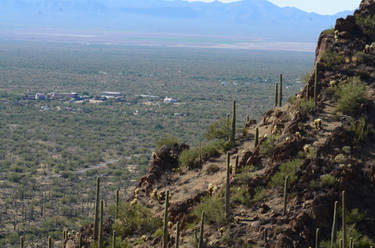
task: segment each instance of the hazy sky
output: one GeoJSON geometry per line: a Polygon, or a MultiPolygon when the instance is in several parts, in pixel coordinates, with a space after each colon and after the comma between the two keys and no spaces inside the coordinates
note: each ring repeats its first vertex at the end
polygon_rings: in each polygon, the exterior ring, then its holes
{"type": "MultiPolygon", "coordinates": [[[[310,12],[315,12],[321,14],[334,14],[341,11],[348,10],[353,10],[359,7],[361,0],[268,0],[275,4],[283,7],[288,6],[296,7],[303,10],[310,12]]],[[[186,0],[189,1],[197,1],[210,2],[215,0],[186,0]]],[[[225,2],[234,2],[239,0],[219,0],[225,2]]]]}

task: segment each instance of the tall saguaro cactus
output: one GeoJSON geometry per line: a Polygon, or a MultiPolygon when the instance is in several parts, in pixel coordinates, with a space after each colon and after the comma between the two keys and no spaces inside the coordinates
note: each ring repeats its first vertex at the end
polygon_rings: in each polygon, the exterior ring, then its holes
{"type": "Polygon", "coordinates": [[[283,88],[282,90],[283,86],[283,77],[281,73],[280,76],[280,83],[279,98],[279,106],[281,107],[282,105],[283,91],[282,92],[283,88]]]}
{"type": "Polygon", "coordinates": [[[52,248],[52,239],[49,235],[48,240],[48,248],[52,248]]]}
{"type": "Polygon", "coordinates": [[[275,107],[279,106],[278,105],[278,83],[275,83],[275,107]]]}
{"type": "Polygon", "coordinates": [[[228,151],[227,156],[227,163],[226,180],[226,184],[225,201],[225,214],[228,219],[229,215],[229,210],[230,192],[230,155],[228,151]]]}
{"type": "Polygon", "coordinates": [[[180,229],[180,223],[178,220],[177,224],[176,235],[176,246],[174,247],[179,248],[179,243],[180,229]]]}
{"type": "Polygon", "coordinates": [[[203,241],[204,235],[203,237],[204,231],[204,220],[205,214],[203,210],[201,216],[200,230],[200,234],[198,248],[205,248],[204,245],[204,239],[203,241]]]}
{"type": "Polygon", "coordinates": [[[168,217],[169,199],[169,191],[168,189],[166,193],[165,208],[164,218],[163,229],[163,248],[168,248],[168,217]]]}
{"type": "Polygon", "coordinates": [[[316,107],[317,104],[317,93],[318,77],[318,69],[319,64],[317,62],[315,72],[314,88],[314,103],[316,107]]]}
{"type": "Polygon", "coordinates": [[[115,220],[119,219],[118,218],[119,203],[119,194],[120,190],[118,188],[116,191],[116,205],[115,216],[115,220]]]}
{"type": "Polygon", "coordinates": [[[20,238],[20,248],[24,248],[24,238],[22,235],[20,238]]]}
{"type": "Polygon", "coordinates": [[[319,228],[317,228],[316,231],[315,244],[315,248],[319,248],[319,228]]]}
{"type": "Polygon", "coordinates": [[[103,229],[104,225],[103,224],[104,220],[103,216],[104,210],[104,202],[102,199],[100,202],[100,220],[98,240],[98,248],[103,248],[104,241],[103,238],[104,240],[103,229]]]}
{"type": "Polygon", "coordinates": [[[256,128],[255,141],[255,142],[254,146],[257,147],[259,142],[259,128],[256,128]]]}
{"type": "Polygon", "coordinates": [[[233,103],[233,107],[232,120],[232,126],[231,141],[234,145],[235,141],[235,137],[236,129],[236,102],[234,99],[233,103]]]}
{"type": "Polygon", "coordinates": [[[342,231],[343,229],[342,233],[343,247],[347,247],[346,227],[345,204],[345,191],[342,191],[342,231]]]}
{"type": "Polygon", "coordinates": [[[283,204],[283,215],[287,214],[286,213],[287,199],[287,190],[288,176],[286,176],[284,182],[284,190],[283,201],[284,199],[283,204]]]}
{"type": "Polygon", "coordinates": [[[94,230],[94,239],[95,241],[98,240],[98,230],[99,214],[100,190],[100,177],[97,177],[96,190],[96,196],[95,213],[94,230]]]}
{"type": "Polygon", "coordinates": [[[332,225],[331,237],[330,248],[333,248],[334,246],[336,235],[336,230],[337,214],[337,209],[338,201],[335,201],[334,206],[333,222],[332,225]]]}
{"type": "Polygon", "coordinates": [[[200,142],[199,158],[199,162],[200,164],[199,165],[201,169],[203,166],[202,150],[202,142],[200,142]]]}
{"type": "Polygon", "coordinates": [[[112,236],[112,248],[115,248],[116,246],[116,233],[113,229],[112,236]]]}

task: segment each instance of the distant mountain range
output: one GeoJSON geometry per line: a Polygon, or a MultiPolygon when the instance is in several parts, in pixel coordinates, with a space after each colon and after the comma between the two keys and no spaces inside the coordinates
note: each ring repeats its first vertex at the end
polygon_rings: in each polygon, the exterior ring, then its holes
{"type": "Polygon", "coordinates": [[[231,3],[213,2],[209,3],[197,2],[188,2],[179,0],[67,0],[0,0],[0,29],[16,27],[27,28],[60,28],[74,30],[104,30],[161,33],[191,34],[225,36],[249,37],[253,39],[287,41],[306,41],[311,42],[316,40],[320,30],[333,26],[337,18],[351,13],[351,11],[343,12],[331,16],[305,12],[296,8],[281,8],[265,0],[246,0],[231,3]]]}

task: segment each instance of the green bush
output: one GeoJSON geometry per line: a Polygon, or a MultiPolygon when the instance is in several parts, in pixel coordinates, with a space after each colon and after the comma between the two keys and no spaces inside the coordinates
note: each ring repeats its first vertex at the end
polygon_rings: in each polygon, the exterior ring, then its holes
{"type": "Polygon", "coordinates": [[[356,21],[357,25],[359,25],[362,32],[373,40],[374,38],[375,40],[375,15],[371,15],[373,16],[364,17],[360,16],[356,16],[356,21]]]}
{"type": "Polygon", "coordinates": [[[320,177],[320,182],[321,186],[325,187],[326,186],[331,186],[335,184],[336,182],[336,178],[333,176],[329,174],[325,174],[321,176],[320,177]]]}
{"type": "Polygon", "coordinates": [[[325,34],[333,36],[334,34],[334,28],[329,28],[331,29],[327,29],[322,32],[325,33],[325,34]]]}
{"type": "Polygon", "coordinates": [[[311,99],[302,98],[302,99],[297,100],[295,106],[296,110],[300,112],[303,115],[305,115],[309,113],[313,112],[314,108],[315,110],[315,105],[313,100],[311,99]]]}
{"type": "Polygon", "coordinates": [[[297,178],[295,174],[296,170],[303,164],[303,160],[301,159],[296,159],[289,161],[280,165],[279,168],[278,172],[275,173],[272,177],[270,183],[271,186],[283,186],[284,184],[285,177],[288,176],[288,182],[291,183],[295,182],[297,178]]]}
{"type": "Polygon", "coordinates": [[[135,235],[146,234],[152,235],[157,229],[161,227],[162,223],[161,219],[154,216],[149,209],[145,207],[138,203],[132,206],[128,203],[123,203],[125,204],[120,204],[119,209],[119,215],[113,227],[117,234],[122,236],[123,239],[131,235],[135,235]]]}
{"type": "Polygon", "coordinates": [[[255,193],[252,198],[247,190],[241,187],[232,187],[231,190],[231,202],[234,206],[239,203],[247,207],[250,207],[257,202],[260,201],[265,198],[266,194],[265,193],[265,189],[262,187],[258,187],[255,189],[255,193]]]}
{"type": "Polygon", "coordinates": [[[163,137],[156,142],[156,150],[159,150],[162,146],[166,145],[167,146],[171,146],[177,143],[179,143],[179,141],[177,137],[171,135],[167,135],[169,136],[163,137]]]}
{"type": "Polygon", "coordinates": [[[324,52],[321,57],[322,62],[328,67],[332,67],[336,65],[342,64],[344,61],[344,57],[331,50],[328,50],[324,52]]]}
{"type": "Polygon", "coordinates": [[[207,140],[220,139],[229,140],[231,135],[231,121],[227,119],[223,118],[219,120],[214,122],[208,126],[205,136],[207,140]]]}
{"type": "Polygon", "coordinates": [[[194,169],[199,167],[200,165],[199,156],[200,152],[198,148],[193,148],[185,150],[180,154],[179,159],[179,166],[181,167],[185,167],[189,169],[194,169]]]}
{"type": "Polygon", "coordinates": [[[200,204],[195,207],[192,211],[192,215],[198,220],[202,217],[201,216],[202,211],[204,211],[207,222],[211,224],[215,224],[218,226],[223,225],[225,222],[224,202],[223,198],[210,197],[207,197],[203,198],[200,204]]]}
{"type": "Polygon", "coordinates": [[[218,143],[214,143],[210,144],[207,144],[202,147],[202,155],[207,157],[208,158],[218,156],[220,154],[218,150],[220,146],[219,145],[218,143]]]}
{"type": "Polygon", "coordinates": [[[336,94],[338,99],[337,102],[337,110],[342,112],[345,114],[356,114],[360,113],[360,108],[361,104],[365,102],[364,94],[366,89],[365,83],[361,82],[359,78],[355,77],[347,83],[340,83],[339,87],[336,94]]]}
{"type": "Polygon", "coordinates": [[[260,143],[260,148],[259,146],[260,152],[260,154],[265,155],[270,155],[272,152],[274,148],[274,145],[276,138],[273,134],[272,136],[269,136],[264,140],[260,143]]]}

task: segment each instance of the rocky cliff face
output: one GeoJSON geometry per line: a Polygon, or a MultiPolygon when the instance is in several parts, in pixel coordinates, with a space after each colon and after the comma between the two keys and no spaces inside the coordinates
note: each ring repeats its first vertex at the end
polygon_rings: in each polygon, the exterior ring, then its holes
{"type": "MultiPolygon", "coordinates": [[[[178,157],[188,146],[175,144],[171,147],[162,147],[160,151],[152,156],[147,175],[141,179],[135,192],[129,200],[147,207],[155,217],[162,217],[166,192],[172,192],[169,220],[170,248],[175,246],[174,234],[177,222],[181,222],[180,247],[195,247],[196,243],[194,236],[197,225],[196,213],[199,209],[208,210],[205,233],[209,247],[311,247],[315,245],[316,231],[319,227],[319,240],[323,241],[320,247],[329,247],[335,201],[342,208],[341,200],[342,192],[346,192],[345,206],[347,234],[347,239],[352,238],[358,247],[370,247],[375,239],[375,130],[374,86],[375,78],[375,1],[363,0],[359,8],[353,15],[343,19],[338,19],[334,29],[324,31],[320,36],[316,52],[316,59],[312,74],[304,89],[282,107],[277,107],[267,112],[258,125],[247,125],[249,137],[254,137],[257,127],[260,134],[260,142],[256,147],[252,138],[243,137],[229,153],[232,166],[239,157],[239,168],[230,176],[231,184],[231,196],[230,215],[227,219],[223,218],[223,199],[226,174],[226,154],[205,161],[202,169],[190,170],[178,168],[178,157]],[[283,182],[288,175],[286,208],[284,213],[283,182]],[[312,100],[316,94],[316,105],[312,100]],[[317,70],[317,80],[315,84],[315,74],[317,70]]],[[[127,236],[134,247],[159,247],[161,243],[160,236],[138,230],[127,236]],[[141,235],[144,242],[138,242],[141,235]]],[[[337,230],[334,248],[342,238],[341,209],[337,214],[337,230]]]]}

